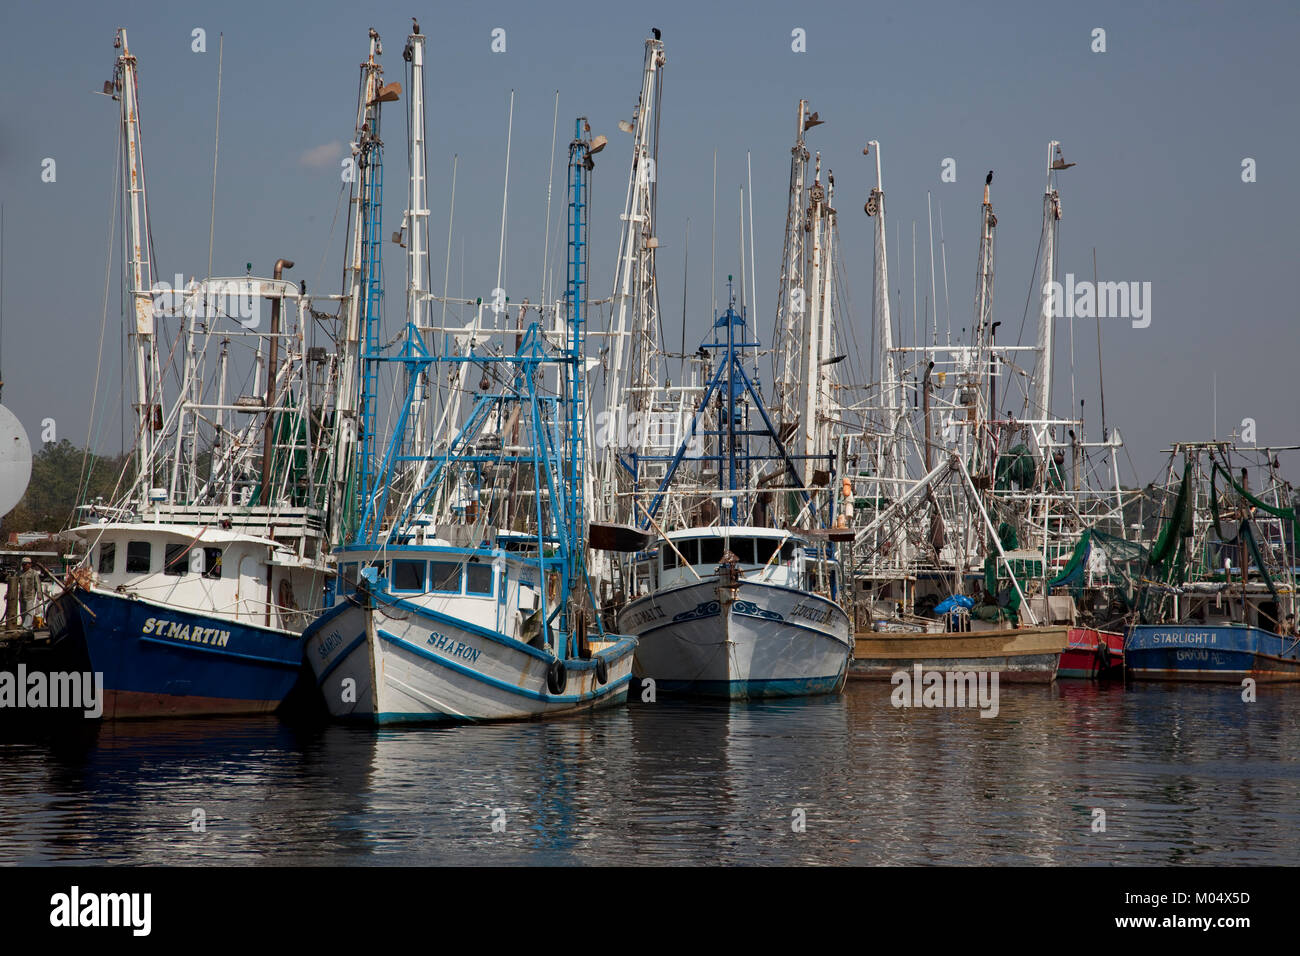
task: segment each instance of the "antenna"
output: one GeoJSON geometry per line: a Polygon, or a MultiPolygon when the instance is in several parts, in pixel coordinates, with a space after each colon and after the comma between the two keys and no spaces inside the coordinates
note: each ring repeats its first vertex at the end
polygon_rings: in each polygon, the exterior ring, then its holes
{"type": "Polygon", "coordinates": [[[715,146],[713,157],[713,193],[711,275],[711,318],[717,314],[716,299],[716,222],[717,200],[717,150],[715,146]]]}
{"type": "Polygon", "coordinates": [[[554,165],[556,141],[558,125],[558,109],[559,91],[556,89],[553,122],[553,130],[550,155],[550,170],[548,174],[548,179],[545,236],[543,246],[542,289],[541,301],[544,308],[548,300],[547,277],[548,267],[549,239],[554,165]]]}
{"type": "Polygon", "coordinates": [[[679,384],[684,384],[685,378],[684,370],[686,357],[685,351],[686,335],[689,252],[689,229],[690,221],[689,216],[686,220],[685,233],[685,242],[683,262],[683,290],[682,313],[681,342],[679,365],[679,384]]]}
{"type": "Polygon", "coordinates": [[[209,249],[207,275],[211,278],[214,242],[215,222],[215,202],[219,145],[220,112],[222,89],[224,37],[224,33],[220,33],[219,40],[218,79],[214,141],[213,166],[210,223],[209,249]]]}
{"type": "Polygon", "coordinates": [[[752,165],[749,151],[747,151],[747,190],[749,198],[749,236],[750,258],[750,281],[751,285],[750,308],[757,316],[758,308],[756,290],[756,272],[754,264],[754,247],[755,235],[753,227],[752,172],[752,165]]]}
{"type": "Polygon", "coordinates": [[[495,302],[496,290],[501,288],[502,273],[505,249],[505,233],[508,196],[508,188],[513,118],[513,107],[515,92],[512,88],[510,96],[505,169],[499,251],[497,279],[493,292],[495,302]]]}
{"type": "Polygon", "coordinates": [[[741,314],[745,316],[745,309],[746,303],[745,299],[746,289],[745,262],[745,226],[744,221],[745,199],[745,190],[743,185],[740,190],[739,222],[740,242],[741,302],[741,314]]]}
{"type": "Polygon", "coordinates": [[[927,190],[927,214],[929,230],[929,252],[931,285],[930,302],[935,309],[934,316],[932,343],[937,345],[937,302],[935,278],[934,246],[933,239],[933,217],[931,203],[931,193],[927,190]]]}

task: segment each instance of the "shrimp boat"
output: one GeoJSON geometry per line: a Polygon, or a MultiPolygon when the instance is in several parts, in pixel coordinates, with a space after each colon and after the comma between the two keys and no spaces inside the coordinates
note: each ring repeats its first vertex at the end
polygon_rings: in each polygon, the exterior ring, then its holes
{"type": "Polygon", "coordinates": [[[302,628],[322,610],[329,569],[327,480],[334,433],[323,383],[313,393],[308,370],[322,383],[332,378],[333,361],[322,347],[308,350],[301,319],[311,307],[297,285],[281,276],[294,263],[280,259],[271,278],[212,278],[169,289],[155,282],[140,134],[137,65],[121,29],[114,77],[104,90],[121,104],[130,344],[133,355],[137,435],[133,459],[119,486],[128,487],[120,500],[81,505],[82,523],[73,529],[88,550],[49,609],[50,643],[37,649],[43,669],[103,673],[105,718],[258,713],[278,708],[299,678],[303,650],[302,628]],[[252,357],[253,394],[227,399],[231,339],[252,357]],[[172,354],[160,357],[159,338],[174,321],[172,354]],[[165,402],[162,383],[175,370],[180,393],[165,402]],[[270,327],[262,328],[262,311],[270,303],[270,327]]]}
{"type": "Polygon", "coordinates": [[[1250,470],[1242,466],[1239,478],[1229,461],[1233,448],[1226,441],[1175,444],[1171,458],[1183,455],[1183,471],[1158,538],[1153,544],[1144,577],[1148,582],[1138,609],[1139,619],[1128,633],[1125,646],[1127,671],[1133,679],[1239,683],[1246,678],[1271,682],[1300,681],[1300,634],[1296,626],[1296,548],[1300,533],[1290,485],[1280,477],[1277,449],[1265,449],[1256,473],[1262,480],[1258,494],[1250,489],[1250,470]]]}
{"type": "Polygon", "coordinates": [[[1080,679],[1102,678],[1119,675],[1123,671],[1125,634],[1084,627],[1071,627],[1067,633],[1068,645],[1061,653],[1057,676],[1061,678],[1080,679]]]}
{"type": "MultiPolygon", "coordinates": [[[[358,158],[365,342],[360,404],[364,426],[360,452],[358,521],[352,539],[335,553],[340,566],[336,603],[306,629],[307,656],[332,716],[381,724],[513,720],[568,714],[616,704],[627,699],[636,639],[607,633],[592,610],[584,541],[586,215],[594,146],[585,119],[578,119],[569,157],[569,262],[565,306],[509,329],[484,322],[481,306],[471,327],[438,336],[447,346],[435,356],[424,348],[426,293],[417,285],[423,273],[424,218],[422,141],[413,142],[409,224],[412,288],[405,341],[397,355],[378,346],[382,172],[380,70],[374,35],[364,72],[358,158]],[[376,453],[375,411],[380,374],[385,365],[402,373],[407,391],[385,452],[376,453]],[[452,382],[444,396],[423,384],[452,382]],[[441,427],[424,429],[441,406],[441,427]]],[[[423,36],[415,32],[408,39],[413,132],[423,130],[423,36]]]]}
{"type": "MultiPolygon", "coordinates": [[[[655,546],[632,556],[632,585],[639,593],[618,614],[619,626],[638,636],[635,676],[653,679],[665,692],[736,699],[835,694],[843,689],[853,645],[848,615],[836,599],[838,567],[833,541],[825,530],[792,531],[743,522],[739,516],[763,514],[766,497],[738,480],[764,461],[779,463],[778,476],[801,488],[795,461],[778,438],[754,376],[744,368],[744,357],[759,349],[733,299],[700,349],[719,357],[686,432],[649,506],[643,508],[643,524],[659,533],[655,546]],[[697,514],[716,513],[716,524],[665,531],[656,519],[684,461],[716,471],[723,488],[709,489],[684,481],[679,494],[702,499],[697,514]],[[764,438],[771,445],[766,454],[758,446],[764,438]]],[[[810,496],[802,490],[796,493],[807,504],[810,496]]]]}

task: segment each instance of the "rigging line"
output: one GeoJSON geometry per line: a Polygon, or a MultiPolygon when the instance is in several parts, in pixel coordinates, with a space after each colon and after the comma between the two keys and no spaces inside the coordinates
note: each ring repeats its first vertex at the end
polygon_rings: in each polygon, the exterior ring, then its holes
{"type": "Polygon", "coordinates": [[[752,174],[751,154],[747,150],[747,190],[749,198],[749,226],[750,258],[750,270],[751,292],[749,306],[755,316],[759,315],[758,303],[756,291],[756,272],[754,264],[754,247],[755,237],[753,223],[752,174]]]}
{"type": "MultiPolygon", "coordinates": [[[[1045,237],[1045,223],[1040,229],[1040,235],[1028,291],[1016,342],[1019,346],[1023,341],[1023,335],[1029,307],[1037,282],[1038,272],[1038,266],[1041,259],[1045,237]]],[[[1036,356],[1035,361],[1034,375],[1037,371],[1038,360],[1036,356]]]]}
{"type": "MultiPolygon", "coordinates": [[[[1101,324],[1100,314],[1097,316],[1097,334],[1098,366],[1100,397],[1102,440],[1107,442],[1108,438],[1106,427],[1105,397],[1104,388],[1104,377],[1102,361],[1101,324]]],[[[1094,281],[1093,290],[1097,289],[1097,271],[1096,250],[1094,245],[1093,249],[1094,281]]]]}
{"type": "Polygon", "coordinates": [[[547,276],[549,260],[549,250],[551,219],[551,213],[557,133],[558,129],[558,107],[559,93],[558,88],[555,92],[555,100],[552,137],[550,155],[550,165],[547,184],[547,196],[545,224],[545,234],[543,246],[543,258],[541,282],[541,300],[544,305],[547,301],[547,276]]]}
{"type": "Polygon", "coordinates": [[[942,216],[942,203],[940,198],[938,205],[940,224],[940,247],[945,290],[945,309],[947,321],[947,344],[951,346],[951,335],[952,329],[950,303],[949,298],[948,276],[946,262],[946,249],[942,216]]]}
{"type": "MultiPolygon", "coordinates": [[[[325,264],[329,254],[329,244],[333,239],[336,229],[338,216],[343,200],[344,195],[348,189],[348,184],[341,181],[335,210],[328,235],[323,247],[322,255],[318,269],[313,279],[313,285],[320,284],[324,272],[325,264]]],[[[310,310],[313,318],[319,319],[314,309],[310,310]]]]}
{"type": "Polygon", "coordinates": [[[716,299],[716,230],[717,188],[716,184],[717,174],[717,151],[716,146],[713,153],[713,191],[712,224],[711,278],[711,309],[710,322],[716,317],[717,312],[716,299]]]}
{"type": "Polygon", "coordinates": [[[687,216],[685,227],[685,248],[683,260],[683,287],[682,308],[681,351],[679,355],[679,384],[685,384],[685,367],[686,357],[685,353],[686,333],[689,254],[689,230],[690,218],[687,216]]]}
{"type": "Polygon", "coordinates": [[[103,290],[101,327],[94,385],[92,391],[92,407],[88,422],[86,446],[83,451],[82,472],[77,497],[77,504],[84,504],[83,495],[89,492],[90,476],[90,468],[88,464],[96,414],[98,407],[98,391],[103,354],[103,345],[106,332],[108,300],[114,254],[116,222],[121,178],[121,155],[119,151],[114,169],[111,207],[105,277],[103,290]]]}
{"type": "Polygon", "coordinates": [[[502,272],[505,253],[507,205],[508,201],[508,188],[513,118],[513,108],[515,92],[512,88],[510,95],[503,193],[497,278],[493,292],[494,300],[501,288],[502,272]]]}
{"type": "MultiPolygon", "coordinates": [[[[1074,312],[1071,308],[1069,317],[1070,363],[1071,409],[1069,417],[1073,418],[1078,405],[1076,400],[1075,363],[1074,312]]],[[[1053,246],[1054,261],[1053,266],[1053,276],[1059,275],[1059,252],[1060,244],[1058,239],[1053,246]]],[[[1051,400],[1050,394],[1047,398],[1047,403],[1050,408],[1051,400]]],[[[1080,430],[1082,439],[1083,426],[1081,423],[1080,430]]],[[[1048,321],[1054,321],[1053,317],[1049,316],[1048,321]]],[[[1045,409],[1044,414],[1047,418],[1047,410],[1045,409]]]]}

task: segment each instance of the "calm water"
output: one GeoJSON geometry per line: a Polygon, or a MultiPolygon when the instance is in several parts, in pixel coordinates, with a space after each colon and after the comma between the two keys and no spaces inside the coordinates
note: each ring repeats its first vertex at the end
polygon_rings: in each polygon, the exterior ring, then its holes
{"type": "Polygon", "coordinates": [[[1300,863],[1300,687],[1262,688],[1257,703],[1244,704],[1237,688],[1147,685],[1125,688],[1070,681],[1048,688],[1002,687],[1000,715],[983,720],[975,710],[895,710],[886,684],[854,682],[842,698],[751,705],[643,704],[564,721],[480,727],[373,730],[341,726],[293,727],[273,718],[108,724],[78,737],[0,737],[0,863],[258,864],[738,863],[901,864],[1300,863]],[[1106,810],[1106,832],[1092,832],[1093,807],[1106,810]],[[206,814],[206,832],[190,828],[196,808],[206,814]],[[505,832],[492,831],[493,812],[504,809],[505,832]],[[796,809],[802,809],[807,830],[793,833],[796,809]]]}

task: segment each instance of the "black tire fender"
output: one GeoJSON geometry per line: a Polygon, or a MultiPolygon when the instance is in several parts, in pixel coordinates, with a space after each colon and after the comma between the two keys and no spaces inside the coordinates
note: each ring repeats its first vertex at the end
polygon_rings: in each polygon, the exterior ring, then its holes
{"type": "Polygon", "coordinates": [[[551,694],[557,696],[563,694],[567,681],[567,671],[562,660],[556,659],[549,664],[547,671],[547,688],[551,694]]]}

